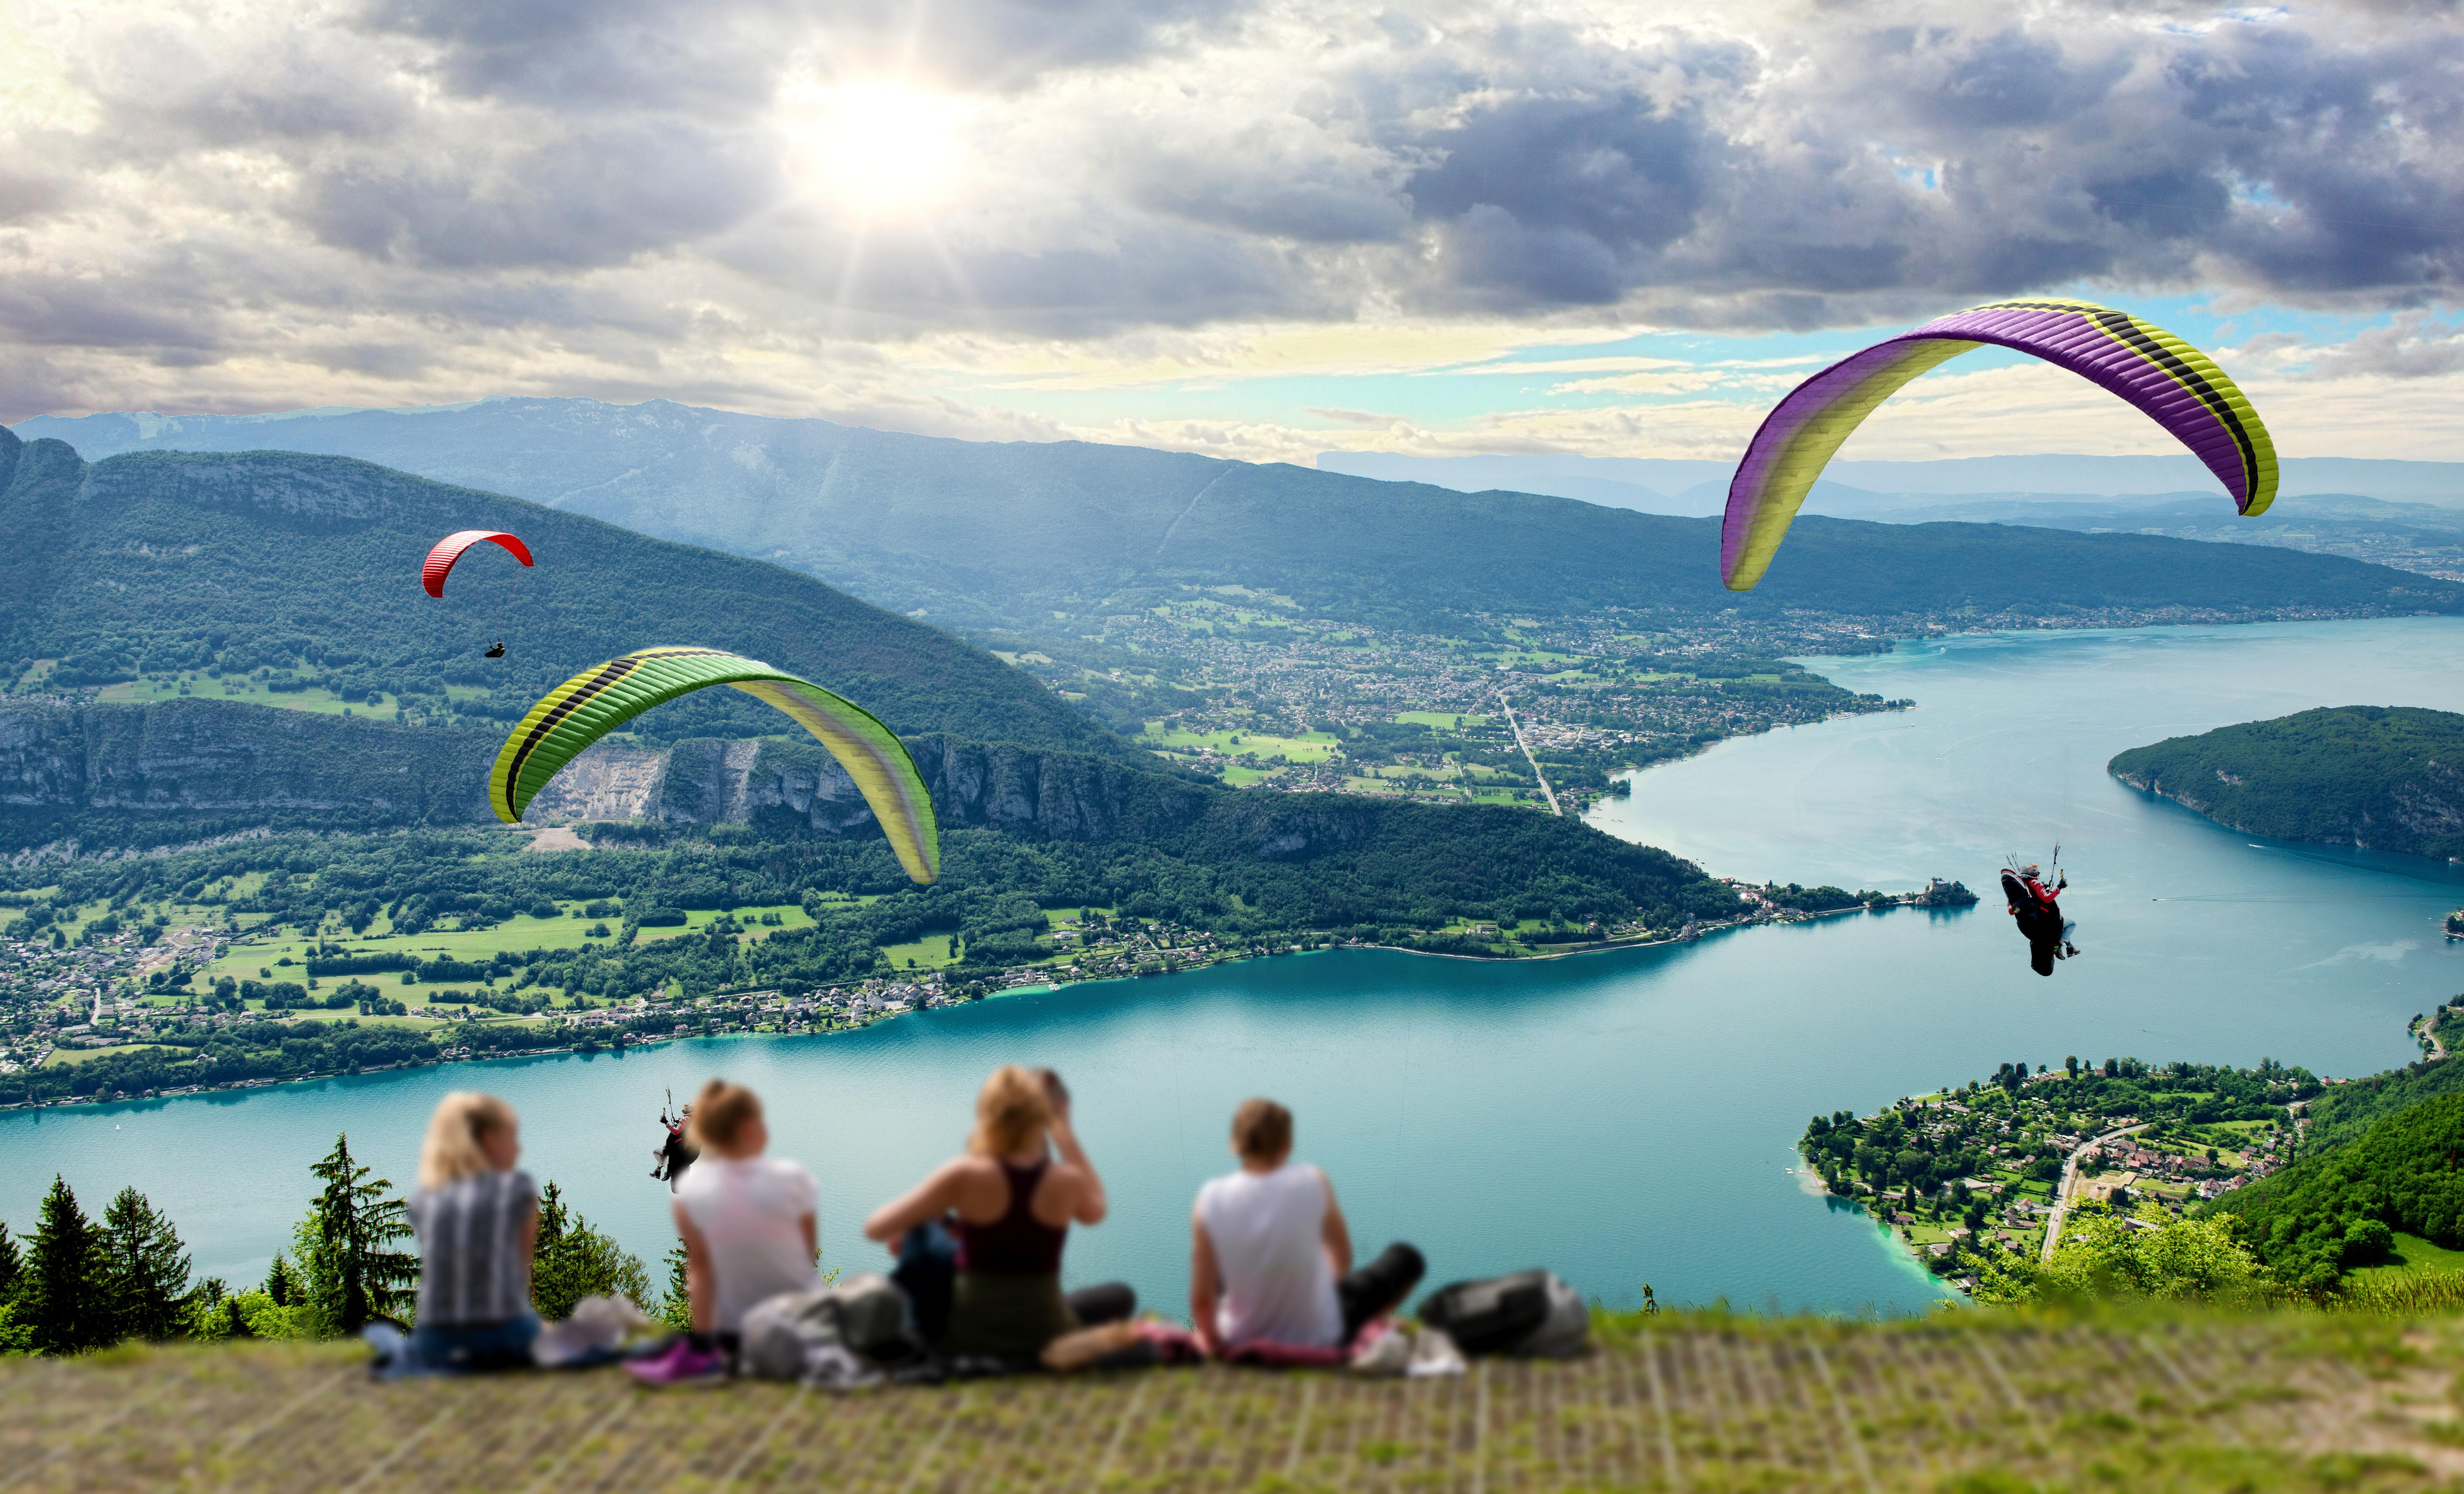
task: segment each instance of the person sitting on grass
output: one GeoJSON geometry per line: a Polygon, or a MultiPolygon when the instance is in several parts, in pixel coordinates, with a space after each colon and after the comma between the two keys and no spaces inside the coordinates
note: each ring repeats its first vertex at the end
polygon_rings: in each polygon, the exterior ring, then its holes
{"type": "Polygon", "coordinates": [[[690,1140],[701,1155],[675,1189],[671,1211],[686,1251],[693,1329],[662,1355],[627,1366],[643,1380],[656,1385],[723,1378],[746,1311],[768,1297],[817,1288],[817,1186],[810,1173],[796,1162],[763,1156],[769,1137],[760,1102],[749,1088],[715,1079],[704,1087],[691,1108],[690,1140]]]}
{"type": "MultiPolygon", "coordinates": [[[[943,1230],[956,1238],[956,1276],[935,1349],[946,1356],[1028,1361],[1054,1339],[1087,1326],[1125,1319],[1134,1311],[1135,1294],[1126,1285],[1111,1284],[1065,1295],[1060,1286],[1060,1261],[1069,1224],[1098,1225],[1109,1213],[1104,1186],[1070,1128],[1068,1095],[1056,1075],[1007,1065],[991,1075],[977,1098],[977,1122],[963,1155],[941,1165],[910,1193],[883,1206],[866,1223],[865,1234],[901,1257],[903,1275],[918,1257],[938,1251],[943,1230]]],[[[929,1334],[942,1308],[933,1302],[917,1302],[917,1320],[929,1334]]]]}
{"type": "Polygon", "coordinates": [[[416,1184],[407,1198],[407,1213],[422,1247],[416,1327],[406,1344],[380,1343],[379,1374],[456,1373],[530,1365],[531,1343],[542,1327],[531,1302],[533,1256],[539,1220],[537,1190],[530,1176],[515,1169],[520,1153],[517,1115],[498,1096],[458,1090],[444,1097],[433,1113],[420,1157],[416,1184]]]}
{"type": "Polygon", "coordinates": [[[1349,1226],[1324,1174],[1314,1166],[1291,1162],[1293,1118],[1287,1107],[1256,1097],[1242,1104],[1232,1121],[1231,1145],[1241,1169],[1202,1185],[1194,1209],[1191,1304],[1196,1333],[1209,1353],[1220,1356],[1252,1345],[1331,1349],[1352,1344],[1365,1325],[1397,1307],[1425,1271],[1422,1254],[1407,1243],[1393,1243],[1369,1266],[1353,1271],[1349,1226]]]}

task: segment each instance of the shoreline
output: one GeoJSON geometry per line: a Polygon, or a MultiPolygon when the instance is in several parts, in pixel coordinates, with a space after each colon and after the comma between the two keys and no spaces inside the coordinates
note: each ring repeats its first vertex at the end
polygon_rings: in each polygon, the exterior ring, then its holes
{"type": "MultiPolygon", "coordinates": [[[[1180,976],[1258,959],[1320,955],[1347,949],[1499,965],[1549,962],[1572,957],[1663,948],[1755,928],[1802,924],[1849,913],[1880,913],[1905,907],[1927,907],[1909,893],[1905,900],[1813,912],[1788,911],[1777,916],[1766,913],[1698,926],[1693,934],[1652,938],[1600,940],[1539,953],[1480,956],[1380,944],[1348,944],[1242,953],[1175,969],[1019,983],[985,993],[979,1000],[1056,992],[1075,986],[1180,976]]],[[[825,1038],[864,1030],[880,1023],[939,1008],[914,1007],[852,1025],[800,1031],[734,1031],[645,1037],[627,1044],[602,1043],[586,1050],[572,1043],[508,1052],[435,1058],[341,1072],[319,1072],[282,1078],[257,1078],[116,1099],[72,1097],[37,1102],[0,1102],[0,1115],[57,1109],[100,1109],[117,1105],[134,1106],[254,1089],[267,1089],[422,1068],[564,1056],[593,1057],[683,1042],[727,1039],[825,1038]]]]}

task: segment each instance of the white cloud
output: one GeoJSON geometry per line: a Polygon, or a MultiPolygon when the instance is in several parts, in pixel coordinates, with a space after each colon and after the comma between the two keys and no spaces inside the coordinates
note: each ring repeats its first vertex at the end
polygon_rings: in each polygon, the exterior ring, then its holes
{"type": "MultiPolygon", "coordinates": [[[[1579,345],[1662,328],[1782,329],[1904,323],[1994,295],[2094,284],[2119,295],[2208,286],[2226,298],[2375,311],[2447,305],[2464,269],[2464,40],[2448,12],[2360,4],[2258,17],[1974,1],[1633,9],[1589,0],[1436,0],[1406,14],[1303,0],[951,0],[927,11],[868,0],[216,0],[14,1],[0,30],[0,416],[141,406],[217,410],[451,401],[492,391],[674,398],[958,433],[1084,432],[1262,455],[1329,443],[1294,424],[1141,420],[1141,391],[1275,377],[1482,372],[1558,381],[1556,397],[1633,406],[1522,411],[1354,432],[1358,440],[1700,453],[1727,441],[1802,360],[1739,367],[1579,355],[1579,345]],[[1003,394],[1112,402],[1102,415],[1017,414],[1003,394]]],[[[2417,317],[2337,348],[2251,348],[2252,370],[2283,379],[2284,428],[2413,444],[2347,395],[2401,385],[2404,404],[2440,397],[2464,362],[2454,324],[2417,317]]],[[[1984,374],[1909,395],[1858,439],[1910,451],[1997,429],[2033,440],[2120,434],[2101,406],[1984,374]]],[[[1314,393],[1317,406],[1392,404],[1314,393]]]]}

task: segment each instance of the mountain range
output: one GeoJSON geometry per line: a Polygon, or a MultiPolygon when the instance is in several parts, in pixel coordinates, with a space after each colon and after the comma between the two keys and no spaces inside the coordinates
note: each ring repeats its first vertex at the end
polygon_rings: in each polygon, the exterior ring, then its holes
{"type": "MultiPolygon", "coordinates": [[[[1940,500],[2023,495],[2042,500],[2097,499],[2103,508],[2131,508],[2116,499],[2198,495],[2222,502],[2212,475],[2191,455],[2086,455],[2063,453],[1904,461],[1835,459],[1808,499],[1808,512],[1871,518],[1902,510],[1920,514],[1940,500]]],[[[1656,513],[1701,516],[1723,513],[1733,463],[1705,460],[1596,457],[1563,454],[1430,457],[1388,452],[1326,451],[1317,456],[1318,469],[1390,481],[1420,482],[1465,492],[1510,489],[1656,513]]],[[[2375,498],[2380,502],[2464,510],[2464,463],[2334,457],[2282,457],[2278,496],[2289,498],[2328,494],[2375,498]]],[[[92,417],[127,422],[133,436],[137,416],[92,417]]]]}
{"type": "Polygon", "coordinates": [[[414,410],[312,410],[277,417],[107,415],[26,421],[17,430],[71,441],[89,458],[112,451],[284,450],[358,457],[449,483],[500,492],[671,539],[780,561],[891,608],[965,629],[1049,635],[1095,615],[1135,610],[1190,586],[1241,585],[1288,596],[1318,615],[1439,631],[1465,614],[1579,616],[1617,606],[1683,618],[1944,614],[1986,621],[2115,609],[2441,611],[2464,608],[2464,587],[2333,558],[2124,535],[2057,534],[1996,524],[1881,525],[1813,516],[1801,520],[1759,591],[1729,594],[1716,578],[1717,523],[1540,494],[1454,489],[1295,467],[1082,443],[974,443],[704,409],[658,400],[626,407],[583,400],[517,398],[414,410]]]}

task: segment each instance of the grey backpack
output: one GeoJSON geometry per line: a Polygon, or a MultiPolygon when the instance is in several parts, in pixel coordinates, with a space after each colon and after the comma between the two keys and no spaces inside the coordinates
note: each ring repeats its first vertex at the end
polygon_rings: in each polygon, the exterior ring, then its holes
{"type": "Polygon", "coordinates": [[[859,1272],[842,1278],[832,1285],[809,1291],[783,1293],[764,1300],[746,1312],[741,1329],[740,1365],[742,1373],[757,1377],[792,1380],[804,1378],[829,1349],[866,1357],[902,1341],[908,1333],[908,1300],[884,1275],[859,1272]]]}

